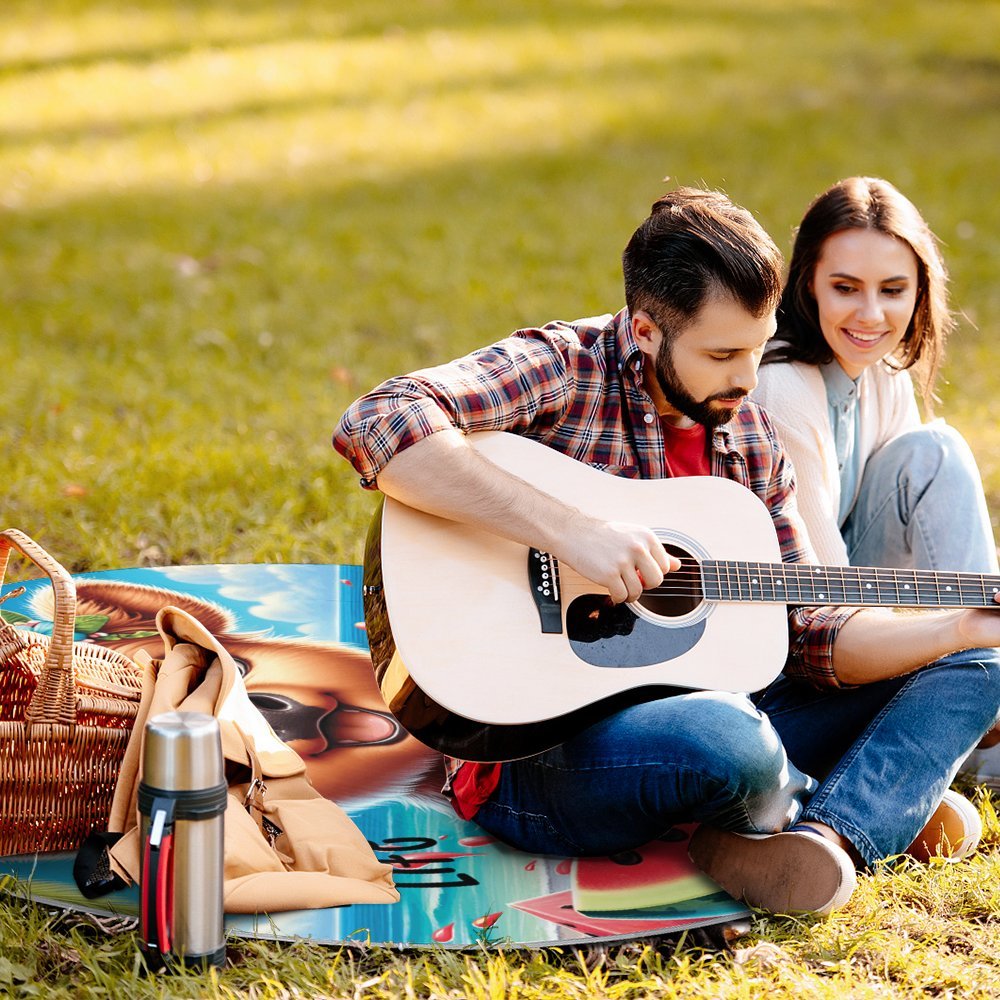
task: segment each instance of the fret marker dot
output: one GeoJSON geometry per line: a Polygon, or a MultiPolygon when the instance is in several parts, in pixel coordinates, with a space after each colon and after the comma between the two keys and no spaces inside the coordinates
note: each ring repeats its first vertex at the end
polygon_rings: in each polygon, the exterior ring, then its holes
{"type": "Polygon", "coordinates": [[[910,589],[910,585],[908,584],[904,584],[904,589],[910,589]]]}
{"type": "Polygon", "coordinates": [[[819,595],[818,595],[820,599],[826,599],[826,595],[823,593],[819,593],[819,595]]]}
{"type": "Polygon", "coordinates": [[[952,589],[952,587],[951,586],[947,586],[946,589],[947,591],[951,591],[952,589]]]}
{"type": "Polygon", "coordinates": [[[872,586],[871,583],[866,583],[866,589],[871,589],[872,586]]]}
{"type": "Polygon", "coordinates": [[[757,578],[752,578],[750,583],[757,584],[758,582],[757,578]]]}

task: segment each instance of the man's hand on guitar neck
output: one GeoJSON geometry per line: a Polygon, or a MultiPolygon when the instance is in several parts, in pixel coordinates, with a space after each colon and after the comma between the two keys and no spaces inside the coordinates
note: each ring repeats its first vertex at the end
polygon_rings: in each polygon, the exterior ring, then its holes
{"type": "Polygon", "coordinates": [[[961,642],[968,648],[984,648],[1000,646],[1000,613],[1000,592],[993,596],[998,606],[996,610],[990,609],[972,609],[960,613],[956,626],[961,642]]]}
{"type": "Polygon", "coordinates": [[[997,609],[928,610],[902,616],[887,609],[863,609],[846,622],[838,634],[833,653],[834,668],[838,678],[844,683],[853,685],[867,683],[907,673],[959,650],[1000,646],[1000,594],[994,594],[997,609]]]}
{"type": "Polygon", "coordinates": [[[667,552],[653,531],[644,525],[604,521],[589,516],[492,463],[469,445],[465,435],[458,430],[437,432],[398,452],[379,473],[378,486],[385,494],[409,506],[546,551],[607,591],[616,603],[637,599],[644,589],[659,586],[665,573],[678,569],[681,561],[667,552]]]}

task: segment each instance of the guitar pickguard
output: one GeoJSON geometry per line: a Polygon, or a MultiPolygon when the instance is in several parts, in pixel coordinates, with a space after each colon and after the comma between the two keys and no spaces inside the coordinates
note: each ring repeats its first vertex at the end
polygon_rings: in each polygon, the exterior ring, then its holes
{"type": "Polygon", "coordinates": [[[613,605],[607,595],[585,594],[573,600],[566,612],[566,631],[571,648],[580,659],[594,666],[613,668],[642,667],[675,659],[694,648],[702,637],[706,626],[704,619],[685,625],[662,625],[640,618],[625,604],[613,605]]]}

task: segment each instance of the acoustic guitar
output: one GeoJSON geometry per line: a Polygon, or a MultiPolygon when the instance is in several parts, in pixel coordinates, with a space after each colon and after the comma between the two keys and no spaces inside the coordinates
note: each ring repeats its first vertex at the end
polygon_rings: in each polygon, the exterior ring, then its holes
{"type": "Polygon", "coordinates": [[[365,619],[375,672],[389,710],[413,736],[436,750],[471,761],[509,760],[542,752],[620,708],[684,689],[756,691],[778,676],[788,655],[788,606],[994,607],[1000,577],[977,574],[783,563],[770,513],[754,492],[718,476],[637,481],[609,475],[518,435],[489,431],[469,436],[470,443],[492,462],[594,517],[647,524],[682,565],[631,604],[612,605],[606,592],[547,553],[409,507],[386,497],[373,519],[366,546],[364,574],[365,619]]]}

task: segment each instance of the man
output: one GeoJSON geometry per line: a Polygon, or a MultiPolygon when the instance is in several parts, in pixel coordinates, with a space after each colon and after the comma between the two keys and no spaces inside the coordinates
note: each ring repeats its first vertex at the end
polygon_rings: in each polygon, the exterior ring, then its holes
{"type": "MultiPolygon", "coordinates": [[[[693,859],[731,894],[773,911],[828,911],[846,902],[856,883],[855,868],[904,851],[920,834],[965,756],[994,722],[1000,702],[1000,657],[989,646],[1000,644],[1000,616],[988,611],[948,611],[901,617],[885,609],[790,609],[790,653],[783,677],[754,698],[722,692],[682,693],[626,708],[544,754],[498,766],[451,762],[447,787],[458,813],[526,851],[573,855],[614,853],[646,843],[679,822],[701,822],[690,846],[693,859]]],[[[708,474],[732,478],[756,492],[770,510],[785,562],[812,559],[796,508],[792,472],[764,412],[745,398],[756,385],[756,368],[773,328],[781,281],[781,254],[752,216],[717,193],[683,189],[660,198],[623,253],[626,308],[616,315],[522,331],[456,362],[390,380],[353,404],[338,425],[333,444],[358,470],[364,484],[417,508],[547,551],[620,601],[632,601],[680,566],[647,526],[597,521],[492,464],[466,443],[466,432],[498,429],[525,435],[582,461],[634,479],[708,474]]]]}

